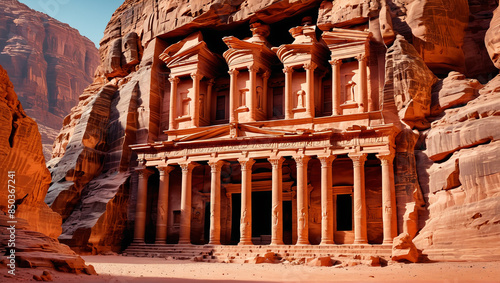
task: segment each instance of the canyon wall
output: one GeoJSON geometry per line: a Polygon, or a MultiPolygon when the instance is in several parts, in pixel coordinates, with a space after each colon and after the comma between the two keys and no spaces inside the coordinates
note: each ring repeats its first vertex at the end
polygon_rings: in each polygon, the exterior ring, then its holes
{"type": "Polygon", "coordinates": [[[20,101],[27,114],[37,122],[41,133],[45,157],[49,161],[53,142],[61,127],[63,119],[77,102],[80,94],[93,80],[93,75],[99,63],[98,51],[93,43],[85,37],[81,36],[77,30],[42,13],[33,10],[15,0],[0,1],[0,63],[8,72],[20,101]]]}
{"type": "Polygon", "coordinates": [[[6,258],[10,253],[11,246],[7,244],[11,238],[10,231],[6,229],[12,225],[10,221],[15,220],[15,251],[17,267],[44,267],[66,272],[96,274],[92,267],[86,265],[82,258],[77,255],[67,246],[60,244],[56,238],[61,234],[61,216],[48,207],[44,200],[51,181],[50,173],[46,167],[42,150],[41,137],[35,121],[27,116],[20,103],[6,72],[0,64],[0,181],[5,187],[0,192],[0,243],[1,251],[0,261],[2,266],[9,262],[6,258]],[[10,217],[14,210],[14,218],[10,217]],[[8,201],[14,199],[14,203],[8,201]]]}
{"type": "Polygon", "coordinates": [[[194,4],[187,1],[171,1],[127,0],[114,14],[107,27],[99,51],[101,60],[93,83],[82,93],[78,104],[66,118],[54,145],[53,158],[48,164],[53,180],[45,201],[63,217],[63,233],[59,238],[81,252],[101,253],[110,250],[119,251],[130,242],[136,200],[138,176],[133,170],[139,159],[128,146],[166,139],[163,132],[168,126],[168,111],[161,106],[169,104],[169,71],[158,56],[168,46],[199,30],[205,33],[210,48],[221,53],[227,49],[218,39],[225,35],[245,36],[249,21],[258,19],[272,26],[270,39],[287,40],[279,34],[272,34],[273,30],[285,31],[300,24],[302,17],[311,15],[323,32],[336,28],[368,30],[372,33],[369,68],[378,68],[383,76],[369,78],[378,82],[370,91],[379,94],[379,103],[385,119],[401,128],[401,132],[396,139],[395,178],[398,207],[398,233],[407,232],[427,258],[445,260],[477,259],[499,259],[484,246],[488,242],[479,240],[483,236],[497,243],[500,227],[495,211],[500,207],[497,195],[499,166],[495,162],[497,149],[495,127],[498,115],[498,71],[493,64],[498,64],[498,11],[493,13],[499,1],[471,1],[403,0],[379,1],[372,0],[302,1],[198,1],[194,4]]]}

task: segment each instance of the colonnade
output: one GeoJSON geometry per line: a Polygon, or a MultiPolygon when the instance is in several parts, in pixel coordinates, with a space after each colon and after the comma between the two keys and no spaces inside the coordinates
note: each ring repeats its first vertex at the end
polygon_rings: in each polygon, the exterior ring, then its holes
{"type": "MultiPolygon", "coordinates": [[[[354,244],[367,244],[367,217],[365,193],[365,162],[367,158],[367,153],[349,153],[353,166],[354,244]]],[[[397,232],[396,217],[396,201],[393,170],[393,154],[378,154],[377,157],[381,160],[382,182],[382,202],[383,244],[391,244],[397,232]]],[[[332,163],[336,156],[332,155],[317,155],[321,165],[321,245],[328,245],[335,244],[334,237],[334,220],[335,214],[333,201],[332,172],[332,163]]],[[[309,245],[309,215],[309,199],[307,173],[308,163],[312,156],[302,155],[292,156],[296,164],[297,180],[297,213],[297,245],[309,245]]],[[[272,168],[272,210],[271,245],[283,245],[283,203],[282,180],[282,165],[286,158],[279,156],[266,157],[272,168]]],[[[252,245],[252,205],[251,201],[252,185],[251,177],[252,173],[252,167],[255,162],[253,158],[241,158],[237,160],[241,166],[241,188],[240,245],[252,245]]],[[[221,169],[225,161],[216,159],[208,160],[208,164],[211,168],[210,213],[210,227],[209,244],[220,245],[221,231],[221,186],[220,182],[221,174],[221,169]]],[[[181,213],[179,237],[179,244],[190,244],[191,218],[191,192],[192,170],[199,164],[195,162],[189,162],[178,163],[182,170],[181,201],[181,213]]],[[[158,201],[158,213],[156,227],[156,243],[165,243],[167,234],[167,225],[169,174],[174,169],[173,165],[157,166],[160,174],[158,201]]],[[[148,177],[152,174],[152,170],[145,168],[139,168],[139,176],[134,237],[134,242],[139,243],[144,242],[146,215],[148,177]]]]}

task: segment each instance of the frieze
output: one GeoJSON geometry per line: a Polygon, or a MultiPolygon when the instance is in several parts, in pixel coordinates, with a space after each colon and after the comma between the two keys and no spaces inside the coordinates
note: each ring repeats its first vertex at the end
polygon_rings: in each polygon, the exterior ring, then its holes
{"type": "Polygon", "coordinates": [[[221,153],[240,152],[238,151],[266,150],[307,149],[331,147],[338,147],[343,148],[347,147],[362,146],[383,145],[389,143],[389,136],[380,136],[378,137],[368,137],[364,138],[354,137],[350,139],[342,140],[328,140],[302,141],[279,142],[259,143],[238,144],[218,146],[206,146],[194,148],[187,148],[176,150],[167,150],[163,152],[145,154],[145,159],[150,160],[161,158],[169,158],[183,156],[198,155],[209,154],[214,152],[221,153]]]}

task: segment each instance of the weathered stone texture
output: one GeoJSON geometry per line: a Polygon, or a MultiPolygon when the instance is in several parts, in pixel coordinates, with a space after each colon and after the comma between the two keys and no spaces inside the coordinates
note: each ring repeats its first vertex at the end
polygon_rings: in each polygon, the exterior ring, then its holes
{"type": "Polygon", "coordinates": [[[62,232],[60,227],[61,221],[60,216],[52,211],[43,201],[50,182],[50,174],[45,166],[45,162],[42,152],[40,135],[37,129],[37,124],[25,114],[18,100],[6,71],[0,65],[0,109],[2,109],[0,116],[0,180],[6,187],[0,191],[0,207],[5,213],[8,209],[8,196],[7,183],[15,186],[15,194],[17,206],[17,217],[28,219],[29,229],[40,232],[52,237],[57,237],[62,232]],[[14,172],[13,182],[8,183],[10,171],[14,172]]]}
{"type": "Polygon", "coordinates": [[[387,50],[386,61],[386,84],[384,87],[384,104],[389,103],[393,100],[399,114],[399,118],[411,128],[427,128],[428,126],[425,117],[430,115],[431,95],[431,91],[433,84],[437,81],[437,77],[431,72],[413,46],[405,40],[402,36],[398,35],[393,45],[387,50]]]}
{"type": "Polygon", "coordinates": [[[496,8],[493,14],[493,17],[490,23],[490,26],[485,36],[485,42],[488,53],[495,66],[500,69],[500,8],[496,8]]]}
{"type": "MultiPolygon", "coordinates": [[[[0,63],[8,72],[21,102],[27,114],[39,123],[41,131],[45,153],[52,147],[53,137],[58,132],[63,117],[68,114],[84,88],[92,82],[95,69],[99,63],[98,52],[93,43],[88,39],[80,35],[78,31],[65,24],[57,21],[44,14],[30,9],[16,0],[7,0],[0,3],[0,63]]],[[[45,158],[49,159],[50,155],[45,158]]]]}
{"type": "Polygon", "coordinates": [[[413,242],[431,259],[440,260],[498,260],[499,249],[489,244],[500,241],[500,225],[499,212],[500,164],[499,160],[500,146],[498,133],[500,101],[500,77],[498,76],[479,91],[479,96],[460,108],[446,110],[444,116],[433,123],[426,140],[427,150],[423,152],[436,162],[426,170],[429,177],[429,189],[428,200],[429,220],[413,242]]]}

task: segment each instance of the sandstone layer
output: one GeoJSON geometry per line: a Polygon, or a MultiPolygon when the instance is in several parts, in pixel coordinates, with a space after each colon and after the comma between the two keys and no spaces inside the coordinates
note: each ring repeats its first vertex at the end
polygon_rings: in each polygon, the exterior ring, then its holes
{"type": "Polygon", "coordinates": [[[0,181],[6,186],[0,192],[0,240],[1,254],[0,259],[2,267],[10,263],[6,256],[11,254],[11,249],[15,249],[16,261],[16,266],[22,268],[32,268],[43,267],[65,272],[95,274],[93,268],[89,266],[67,246],[60,244],[56,238],[61,234],[61,216],[49,208],[44,201],[51,179],[50,174],[46,167],[42,150],[41,139],[36,122],[26,115],[21,105],[5,70],[0,65],[0,175],[0,181]],[[12,225],[15,225],[15,246],[12,246],[12,238],[11,231],[12,225]]]}
{"type": "Polygon", "coordinates": [[[48,161],[54,139],[61,126],[62,120],[76,103],[83,89],[92,82],[94,72],[99,62],[98,52],[93,43],[88,39],[80,35],[78,31],[44,14],[33,10],[15,0],[7,0],[0,3],[0,64],[8,71],[20,101],[28,115],[38,122],[42,136],[42,141],[44,145],[44,153],[48,161]]]}
{"type": "MultiPolygon", "coordinates": [[[[274,27],[295,26],[305,16],[313,15],[319,28],[326,31],[336,28],[371,31],[372,35],[369,50],[373,55],[367,65],[380,69],[381,76],[370,75],[370,80],[378,82],[370,91],[381,95],[370,104],[380,106],[386,123],[392,123],[401,130],[394,145],[396,154],[394,159],[398,231],[405,240],[405,249],[411,245],[411,237],[428,258],[453,260],[470,258],[473,252],[477,258],[494,259],[478,239],[484,230],[488,238],[496,241],[497,221],[493,213],[500,207],[495,190],[498,186],[495,158],[485,162],[487,156],[496,156],[498,106],[495,101],[497,79],[482,87],[496,72],[490,63],[481,68],[472,62],[489,62],[484,39],[493,4],[480,5],[473,1],[402,0],[384,1],[269,1],[265,2],[247,1],[175,1],[127,0],[114,14],[106,29],[99,52],[101,61],[95,80],[82,94],[78,104],[66,118],[54,145],[53,158],[48,164],[53,180],[45,201],[64,218],[61,239],[80,252],[104,253],[110,250],[119,251],[131,241],[137,194],[138,173],[132,171],[143,158],[130,150],[129,145],[151,143],[165,140],[168,124],[169,70],[158,58],[165,48],[201,29],[209,45],[222,54],[227,48],[213,38],[238,34],[253,20],[260,20],[272,26],[270,39],[283,36],[272,32],[274,27]],[[464,242],[455,231],[461,231],[473,241],[464,242]],[[445,256],[437,256],[440,249],[446,249],[445,256]]],[[[486,43],[490,50],[498,38],[492,35],[486,43]]],[[[415,261],[417,256],[413,248],[408,259],[415,261]]]]}

